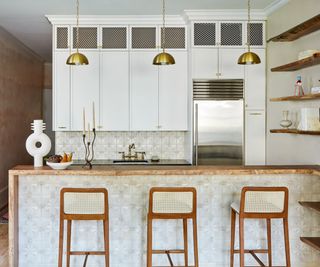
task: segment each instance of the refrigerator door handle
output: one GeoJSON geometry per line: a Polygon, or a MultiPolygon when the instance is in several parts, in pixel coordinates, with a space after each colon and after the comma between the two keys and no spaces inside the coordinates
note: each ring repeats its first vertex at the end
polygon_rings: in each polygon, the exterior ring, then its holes
{"type": "Polygon", "coordinates": [[[198,105],[196,102],[195,107],[195,165],[198,166],[198,105]]]}

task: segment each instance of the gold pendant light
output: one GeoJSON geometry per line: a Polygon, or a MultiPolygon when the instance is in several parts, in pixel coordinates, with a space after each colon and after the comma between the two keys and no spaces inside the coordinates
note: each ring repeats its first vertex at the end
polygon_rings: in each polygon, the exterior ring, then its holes
{"type": "Polygon", "coordinates": [[[77,18],[76,16],[77,22],[77,27],[76,34],[77,32],[76,47],[76,53],[71,54],[68,58],[66,62],[66,64],[71,65],[88,65],[89,63],[89,62],[87,58],[84,54],[80,53],[79,52],[79,0],[77,0],[77,18]]]}
{"type": "Polygon", "coordinates": [[[244,65],[259,64],[261,63],[261,61],[259,57],[256,53],[250,51],[250,23],[251,19],[250,12],[251,8],[250,4],[250,0],[248,0],[248,16],[247,31],[248,41],[247,39],[248,51],[244,53],[240,56],[238,60],[238,64],[244,65]]]}
{"type": "Polygon", "coordinates": [[[175,64],[175,60],[173,56],[168,53],[165,52],[165,31],[166,33],[165,24],[165,0],[162,0],[163,7],[162,14],[163,19],[162,36],[161,44],[163,51],[154,57],[153,64],[156,65],[171,65],[175,64]]]}

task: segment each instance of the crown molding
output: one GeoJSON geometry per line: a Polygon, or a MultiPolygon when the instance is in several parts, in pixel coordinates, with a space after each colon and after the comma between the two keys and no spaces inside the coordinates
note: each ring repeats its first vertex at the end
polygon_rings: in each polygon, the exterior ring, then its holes
{"type": "MultiPolygon", "coordinates": [[[[106,24],[120,25],[127,24],[162,24],[162,15],[148,15],[138,16],[134,15],[130,16],[116,15],[80,15],[79,24],[82,25],[86,25],[95,24],[93,25],[106,24]]],[[[64,24],[76,24],[76,15],[47,15],[45,16],[49,21],[52,25],[64,24]]],[[[176,24],[181,25],[181,24],[185,25],[185,22],[182,16],[178,15],[167,15],[166,20],[167,24],[176,24]]]]}
{"type": "Polygon", "coordinates": [[[277,0],[273,2],[265,8],[264,9],[265,14],[268,16],[274,12],[279,9],[283,6],[287,4],[287,3],[291,1],[289,0],[277,0]]]}
{"type": "MultiPolygon", "coordinates": [[[[247,20],[248,16],[248,12],[247,9],[215,9],[213,10],[185,10],[184,13],[184,17],[186,21],[209,20],[217,20],[221,21],[228,20],[247,20]]],[[[267,18],[266,14],[265,14],[264,10],[260,9],[252,9],[251,12],[251,19],[254,20],[266,20],[267,18]]]]}

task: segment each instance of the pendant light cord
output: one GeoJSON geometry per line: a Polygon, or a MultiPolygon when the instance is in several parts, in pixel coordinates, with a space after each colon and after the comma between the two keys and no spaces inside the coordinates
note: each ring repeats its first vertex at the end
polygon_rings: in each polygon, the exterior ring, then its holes
{"type": "Polygon", "coordinates": [[[75,1],[77,2],[77,14],[76,16],[77,30],[76,29],[77,34],[76,42],[77,48],[77,52],[78,54],[79,44],[79,0],[75,1]]]}
{"type": "Polygon", "coordinates": [[[251,7],[250,0],[248,0],[248,6],[247,4],[248,11],[248,15],[247,30],[247,38],[248,38],[247,42],[248,48],[248,52],[250,52],[250,47],[251,37],[250,28],[251,16],[250,11],[251,13],[251,7]]]}
{"type": "Polygon", "coordinates": [[[165,37],[166,33],[165,26],[165,10],[166,12],[165,5],[165,0],[162,0],[163,5],[162,12],[163,21],[163,25],[162,32],[163,30],[162,40],[162,44],[163,52],[165,52],[165,37]]]}

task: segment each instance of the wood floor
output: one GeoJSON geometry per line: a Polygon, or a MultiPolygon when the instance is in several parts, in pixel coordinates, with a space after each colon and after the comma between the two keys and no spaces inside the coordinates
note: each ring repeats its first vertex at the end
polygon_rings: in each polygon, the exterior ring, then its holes
{"type": "Polygon", "coordinates": [[[0,267],[7,267],[9,266],[8,255],[8,224],[0,224],[0,267]]]}

